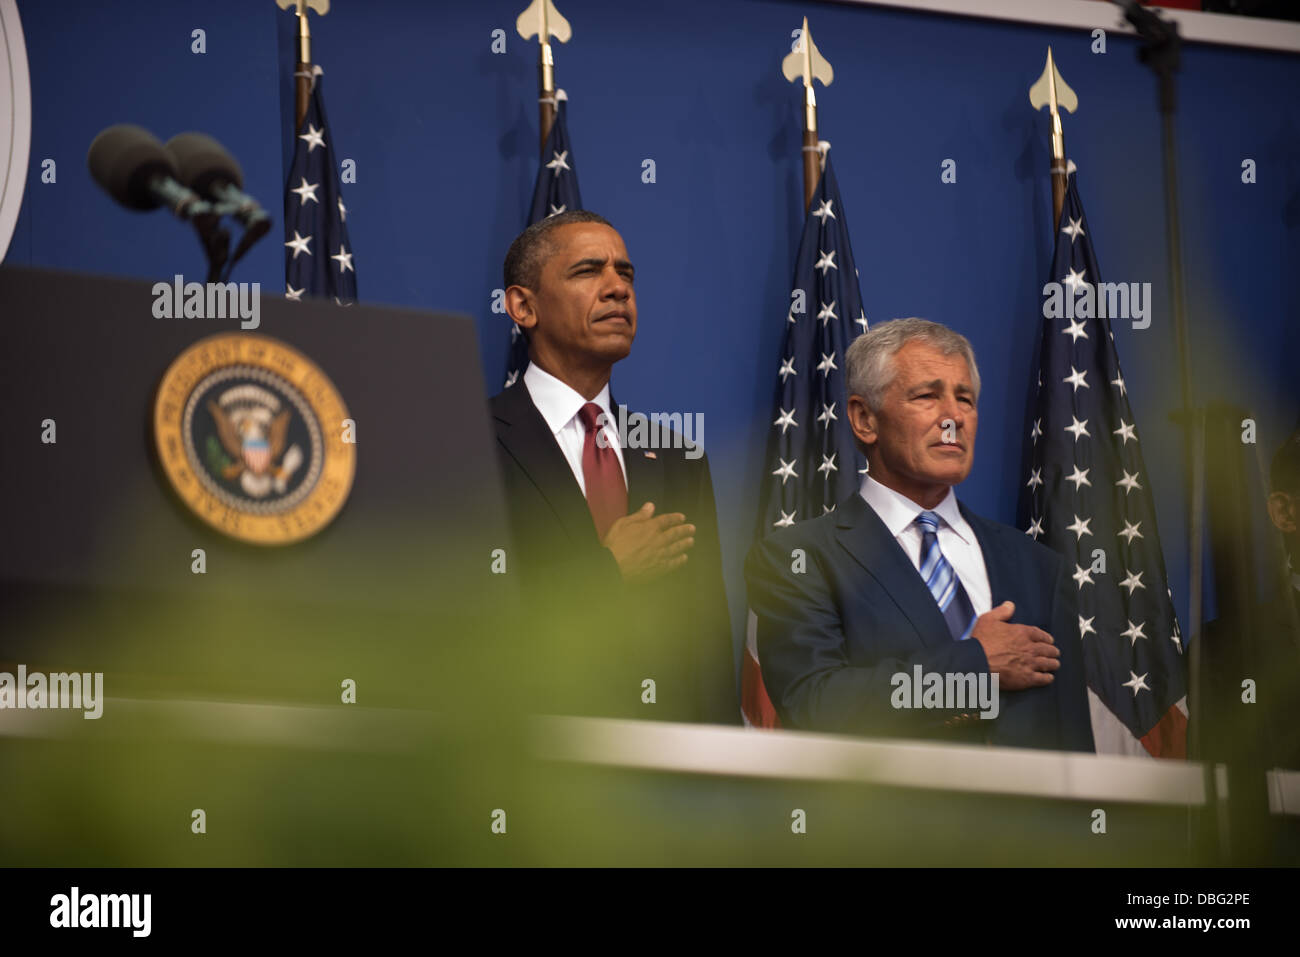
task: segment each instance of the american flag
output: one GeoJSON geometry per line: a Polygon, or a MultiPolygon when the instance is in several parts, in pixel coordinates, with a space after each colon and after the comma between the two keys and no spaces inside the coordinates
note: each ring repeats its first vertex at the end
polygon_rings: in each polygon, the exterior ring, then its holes
{"type": "MultiPolygon", "coordinates": [[[[583,208],[577,180],[577,175],[565,119],[567,101],[563,90],[558,90],[555,117],[544,147],[535,185],[528,226],[552,215],[583,208]]],[[[511,386],[526,369],[528,362],[527,344],[518,327],[512,324],[505,388],[511,386]]]]}
{"type": "Polygon", "coordinates": [[[341,304],[355,302],[357,293],[353,255],[346,228],[347,211],[341,198],[339,177],[322,98],[321,67],[313,67],[313,84],[304,121],[296,136],[294,157],[285,193],[286,298],[297,301],[304,296],[331,297],[341,304]]]}
{"type": "Polygon", "coordinates": [[[1053,281],[1060,284],[1062,310],[1043,308],[1064,317],[1044,317],[1037,395],[1030,432],[1030,466],[1021,501],[1028,534],[1064,555],[1071,570],[1079,608],[1078,626],[1084,649],[1094,736],[1098,751],[1177,758],[1186,757],[1185,671],[1182,640],[1167,580],[1150,483],[1111,330],[1105,300],[1096,290],[1101,279],[1071,162],[1052,268],[1053,281]],[[1098,305],[1092,318],[1083,318],[1083,298],[1090,285],[1098,305]],[[1074,319],[1063,314],[1067,301],[1074,319]]]}
{"type": "MultiPolygon", "coordinates": [[[[776,387],[776,406],[767,448],[759,518],[759,534],[828,512],[859,487],[867,464],[855,446],[846,413],[845,349],[867,326],[842,200],[829,156],[810,205],[795,264],[793,287],[785,317],[785,337],[776,387]]],[[[780,724],[762,682],[755,639],[755,617],[751,611],[742,671],[742,711],[747,725],[776,728],[780,724]]]]}

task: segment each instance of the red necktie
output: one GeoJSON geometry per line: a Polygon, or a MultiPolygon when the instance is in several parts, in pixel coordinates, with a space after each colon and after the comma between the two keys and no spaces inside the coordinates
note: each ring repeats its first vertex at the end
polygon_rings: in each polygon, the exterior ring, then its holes
{"type": "Polygon", "coordinates": [[[597,441],[597,433],[603,431],[599,421],[604,413],[597,404],[589,402],[578,411],[585,428],[582,462],[586,496],[599,539],[603,541],[611,525],[618,519],[627,515],[627,492],[621,467],[616,452],[607,440],[603,448],[597,441]]]}

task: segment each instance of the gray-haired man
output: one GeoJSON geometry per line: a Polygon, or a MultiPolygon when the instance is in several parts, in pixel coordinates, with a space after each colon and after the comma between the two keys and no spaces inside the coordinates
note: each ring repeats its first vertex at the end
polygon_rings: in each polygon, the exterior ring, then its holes
{"type": "Polygon", "coordinates": [[[953,490],[971,471],[978,418],[979,374],[968,340],[943,326],[919,318],[880,323],[855,341],[847,351],[848,420],[869,467],[860,490],[828,515],[776,531],[754,546],[745,564],[750,604],[757,614],[759,655],[766,686],[786,727],[1087,751],[1093,750],[1073,585],[1060,556],[1014,529],[977,516],[958,502],[953,490]]]}

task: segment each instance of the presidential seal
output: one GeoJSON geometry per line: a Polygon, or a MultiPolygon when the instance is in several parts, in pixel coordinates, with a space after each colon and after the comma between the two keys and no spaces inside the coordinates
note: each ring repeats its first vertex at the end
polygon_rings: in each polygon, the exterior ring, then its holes
{"type": "Polygon", "coordinates": [[[154,408],[154,437],[163,472],[183,502],[206,523],[234,538],[261,545],[291,544],[316,534],[338,514],[350,492],[355,471],[356,451],[347,409],[331,381],[314,363],[290,346],[262,335],[229,333],[208,337],[194,344],[175,359],[160,382],[154,408]]]}

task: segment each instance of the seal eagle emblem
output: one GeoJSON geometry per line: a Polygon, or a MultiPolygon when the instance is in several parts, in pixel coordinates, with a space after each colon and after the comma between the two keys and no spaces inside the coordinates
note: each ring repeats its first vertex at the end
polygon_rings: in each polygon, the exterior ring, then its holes
{"type": "Polygon", "coordinates": [[[261,335],[228,332],[203,339],[181,353],[163,375],[154,405],[154,437],[163,471],[179,497],[201,519],[226,535],[255,544],[290,544],[316,534],[336,516],[350,492],[355,471],[356,449],[347,409],[331,381],[311,360],[290,346],[261,335]]]}

